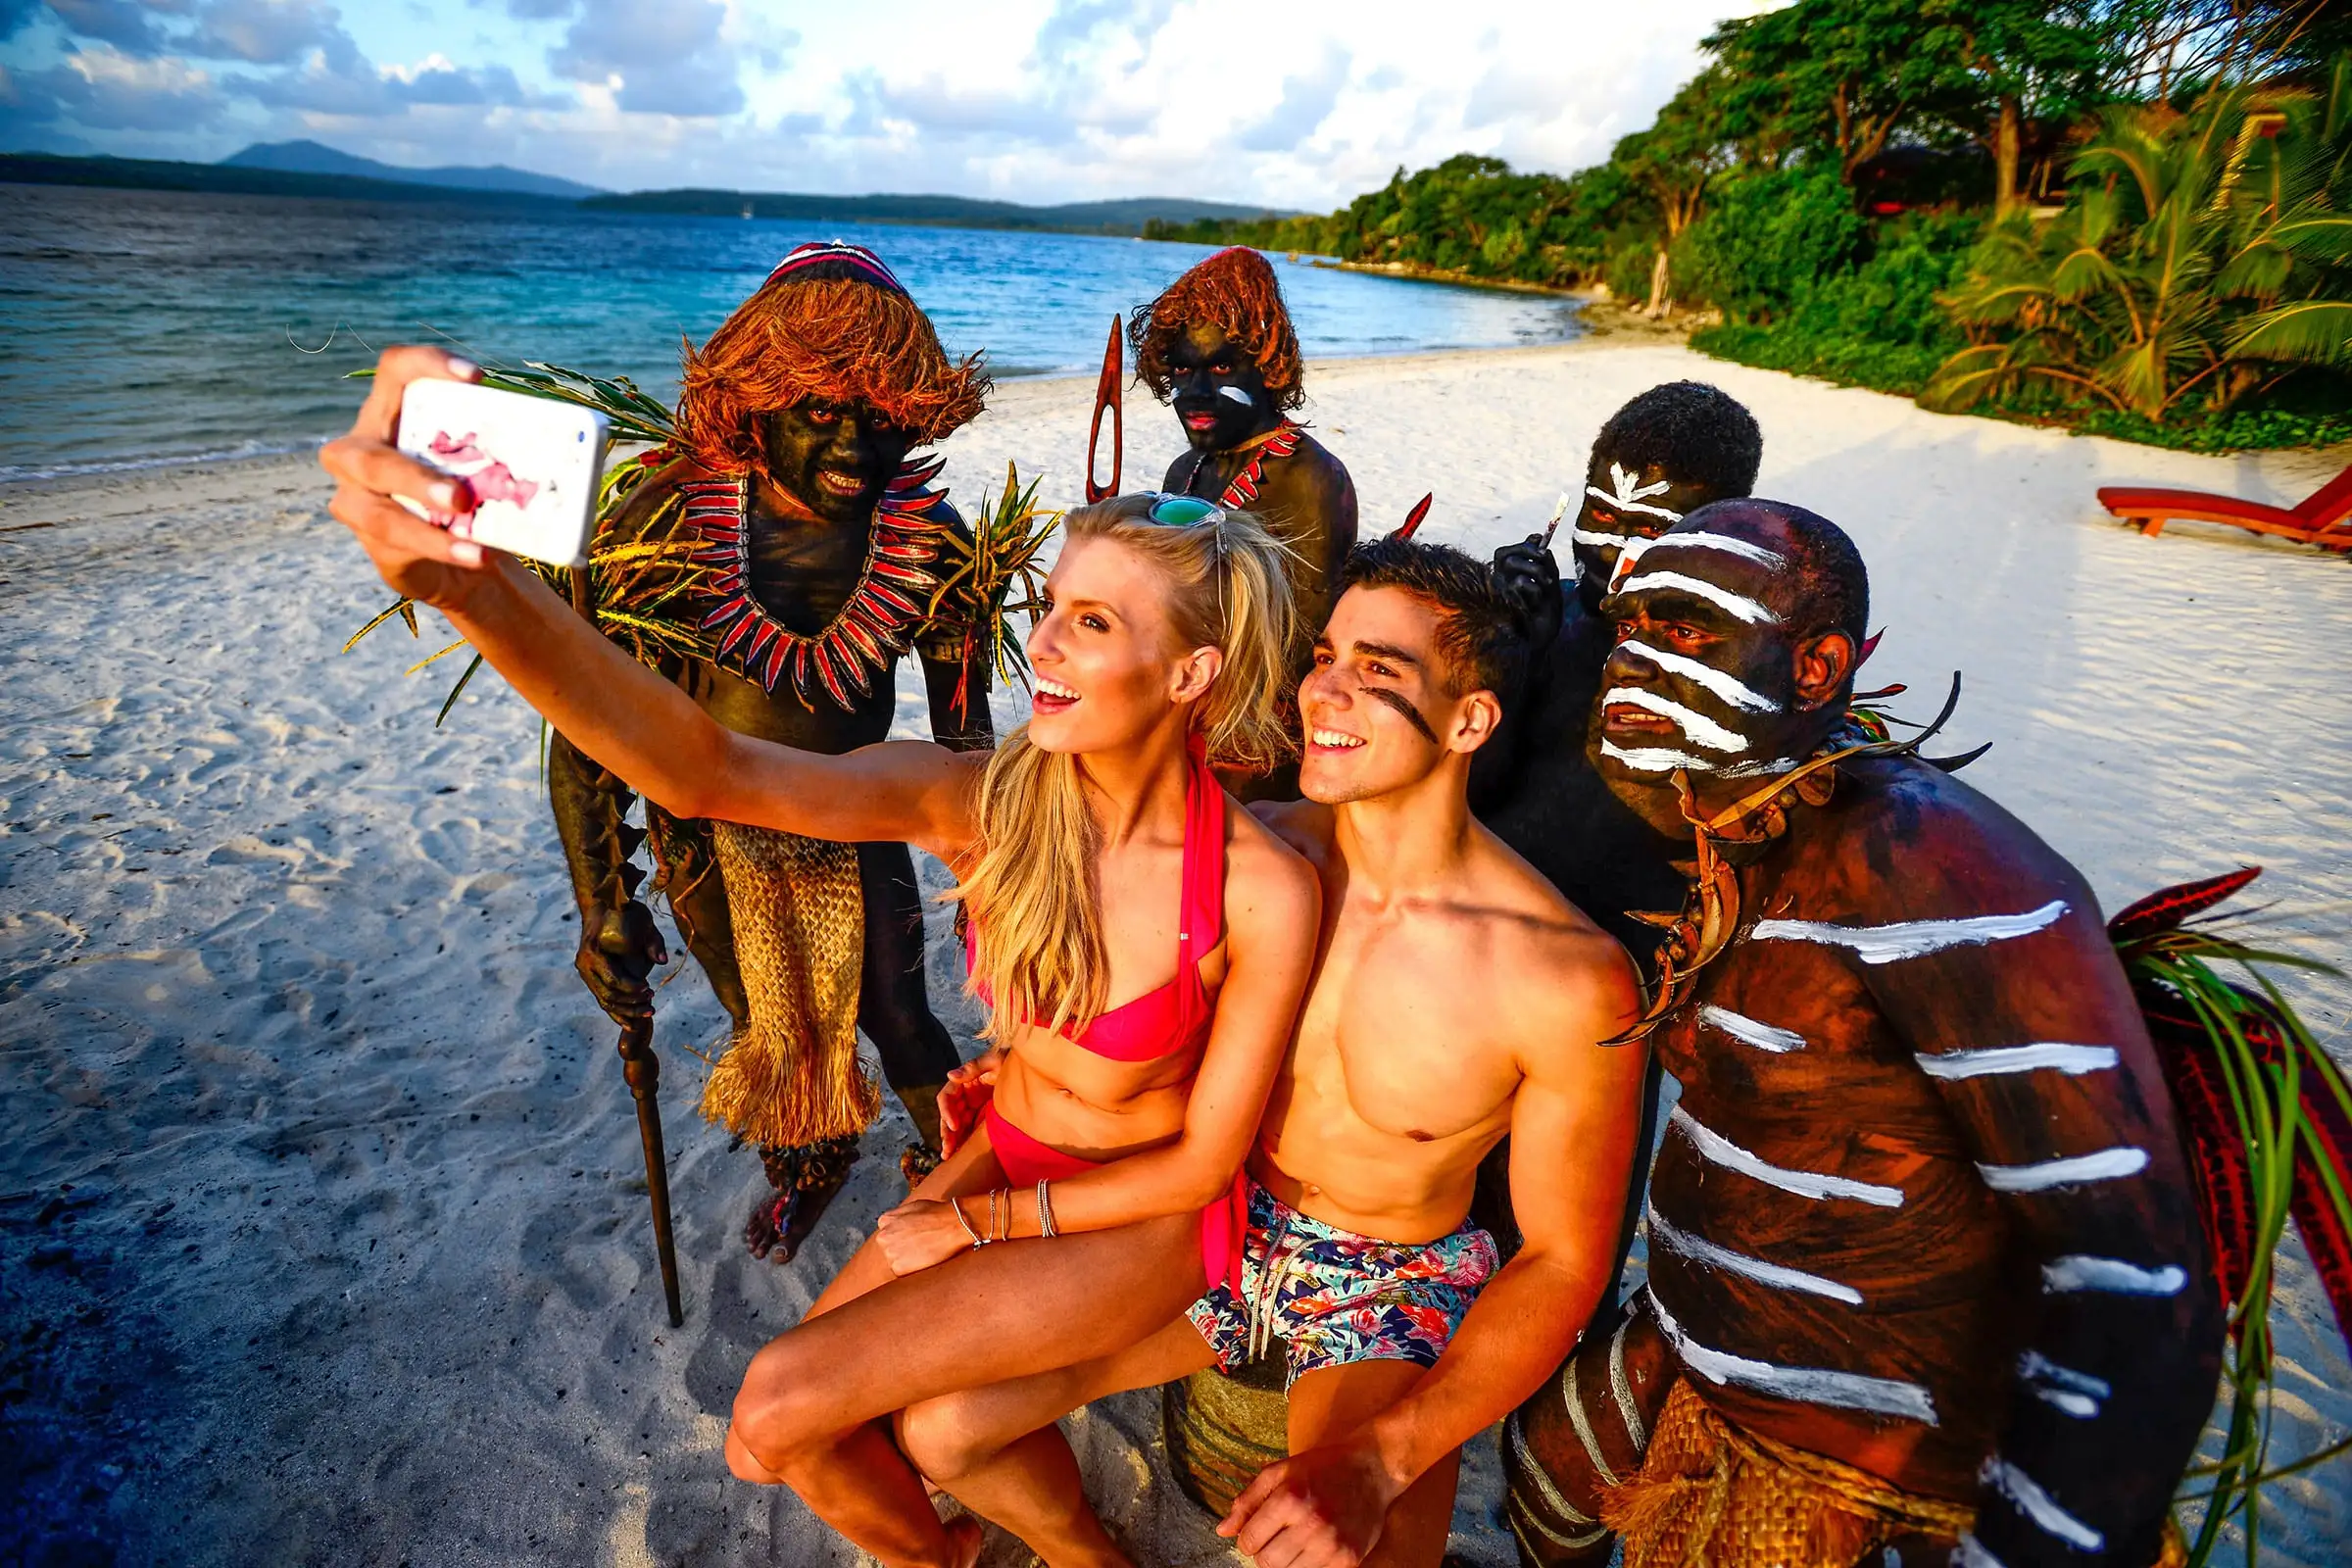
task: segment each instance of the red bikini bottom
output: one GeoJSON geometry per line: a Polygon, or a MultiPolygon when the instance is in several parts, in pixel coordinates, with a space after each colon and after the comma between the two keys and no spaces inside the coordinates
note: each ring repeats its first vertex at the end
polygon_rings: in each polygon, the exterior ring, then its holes
{"type": "MultiPolygon", "coordinates": [[[[1053,1149],[1030,1136],[1000,1113],[992,1098],[981,1117],[989,1135],[992,1149],[1011,1187],[1031,1186],[1040,1181],[1059,1180],[1098,1168],[1102,1164],[1053,1149]]],[[[1247,1230],[1247,1174],[1238,1171],[1231,1189],[1201,1211],[1200,1247],[1202,1264],[1209,1291],[1228,1283],[1238,1291],[1247,1230]]]]}

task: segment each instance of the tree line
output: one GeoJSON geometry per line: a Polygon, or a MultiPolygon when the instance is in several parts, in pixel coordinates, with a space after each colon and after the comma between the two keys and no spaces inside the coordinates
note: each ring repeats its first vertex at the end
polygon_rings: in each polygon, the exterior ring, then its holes
{"type": "Polygon", "coordinates": [[[1728,357],[1909,392],[1937,407],[1986,409],[2180,445],[2234,446],[2352,438],[2352,7],[2325,0],[1799,0],[1780,10],[1721,24],[1704,41],[1705,67],[1602,164],[1565,175],[1512,171],[1501,159],[1465,154],[1392,180],[1324,217],[1147,226],[1147,237],[1306,252],[1426,275],[1607,290],[1650,314],[1708,313],[1694,345],[1728,357]]]}

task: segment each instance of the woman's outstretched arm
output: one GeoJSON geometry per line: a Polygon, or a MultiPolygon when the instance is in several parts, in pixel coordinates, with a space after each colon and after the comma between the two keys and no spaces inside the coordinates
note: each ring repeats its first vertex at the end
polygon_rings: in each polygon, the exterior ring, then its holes
{"type": "Polygon", "coordinates": [[[812,754],[736,734],[711,719],[686,694],[610,642],[532,573],[510,558],[417,518],[394,498],[405,496],[446,513],[465,503],[462,487],[399,451],[394,443],[403,392],[422,378],[479,379],[476,367],[435,349],[409,347],[387,350],[352,432],[324,447],[320,460],[338,486],[329,511],[351,529],[393,589],[442,612],[482,657],[575,747],[675,816],[725,819],[842,841],[904,840],[952,860],[967,848],[974,833],[969,792],[981,761],[926,743],[888,743],[837,757],[812,754]]]}

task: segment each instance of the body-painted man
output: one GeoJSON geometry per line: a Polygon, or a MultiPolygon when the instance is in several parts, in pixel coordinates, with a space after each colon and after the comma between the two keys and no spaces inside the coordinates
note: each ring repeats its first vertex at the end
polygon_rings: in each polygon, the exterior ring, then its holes
{"type": "Polygon", "coordinates": [[[1478,756],[1472,773],[1472,807],[1482,820],[1642,962],[1655,950],[1657,931],[1633,917],[1633,911],[1671,909],[1680,904],[1685,881],[1669,862],[1688,854],[1687,840],[1661,838],[1613,796],[1586,760],[1585,734],[1611,636],[1597,610],[1619,564],[1697,506],[1750,493],[1761,460],[1761,433],[1748,410],[1713,386],[1684,380],[1651,388],[1620,408],[1604,424],[1592,448],[1585,486],[1570,532],[1573,592],[1563,593],[1554,557],[1540,534],[1496,553],[1497,577],[1530,621],[1531,660],[1524,688],[1512,696],[1496,740],[1478,756]]]}
{"type": "Polygon", "coordinates": [[[1697,511],[1651,543],[1602,605],[1616,635],[1591,733],[1596,769],[1655,828],[1693,840],[1699,878],[1665,950],[1651,1041],[1684,1089],[1650,1183],[1648,1286],[1620,1326],[1596,1325],[1565,1367],[1505,1425],[1510,1520],[1527,1561],[1599,1564],[1621,1531],[1629,1568],[1670,1564],[2146,1565],[2158,1559],[2169,1500],[2214,1396],[2223,1321],[2172,1102],[2128,983],[2081,875],[1989,800],[1848,718],[1868,581],[1850,540],[1821,517],[1779,503],[1736,501],[1697,511]]]}
{"type": "MultiPolygon", "coordinates": [[[[893,717],[896,661],[912,645],[921,657],[936,737],[954,747],[989,744],[985,665],[925,627],[940,542],[960,520],[925,483],[938,465],[908,465],[909,450],[939,440],[978,413],[987,382],[975,360],[953,365],[905,288],[872,253],[839,244],[800,246],[687,363],[673,448],[599,534],[599,554],[635,543],[672,562],[639,580],[631,608],[707,649],[710,658],[662,657],[662,668],[728,728],[798,747],[837,754],[884,739],[893,717]]],[[[921,908],[909,854],[903,845],[830,846],[727,824],[676,821],[648,808],[660,879],[687,944],[733,1021],[733,1040],[704,1098],[705,1112],[760,1146],[775,1195],[756,1208],[746,1239],[756,1254],[786,1261],[846,1176],[877,1103],[856,1060],[856,1030],[862,1027],[927,1145],[937,1146],[936,1092],[959,1058],[925,1000],[921,908]]],[[[648,909],[633,899],[640,833],[623,821],[633,796],[558,735],[551,744],[548,774],[583,922],[578,967],[601,1004],[623,1025],[652,1014],[649,974],[667,955],[648,909]]]]}
{"type": "MultiPolygon", "coordinates": [[[[1255,513],[1290,547],[1292,586],[1302,623],[1310,634],[1324,624],[1339,594],[1342,566],[1357,536],[1357,501],[1346,466],[1288,416],[1303,402],[1302,364],[1298,339],[1271,265],[1255,250],[1235,246],[1195,266],[1131,318],[1129,335],[1139,376],[1160,401],[1171,403],[1184,428],[1189,449],[1169,466],[1161,488],[1255,513]]],[[[1238,792],[1246,799],[1297,797],[1295,764],[1238,792]]]]}

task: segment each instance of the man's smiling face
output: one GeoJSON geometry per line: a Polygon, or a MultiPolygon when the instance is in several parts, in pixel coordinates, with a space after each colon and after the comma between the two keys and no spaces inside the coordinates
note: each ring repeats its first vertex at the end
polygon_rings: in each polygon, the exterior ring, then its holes
{"type": "Polygon", "coordinates": [[[811,400],[783,409],[761,418],[759,427],[768,475],[791,496],[828,522],[854,524],[870,515],[914,442],[911,433],[887,422],[863,404],[834,404],[811,400]]]}
{"type": "Polygon", "coordinates": [[[1312,667],[1301,681],[1298,696],[1303,730],[1299,787],[1306,798],[1329,806],[1387,794],[1425,778],[1449,749],[1439,737],[1452,732],[1461,699],[1448,691],[1446,660],[1438,645],[1439,611],[1428,602],[1397,588],[1357,586],[1345,592],[1315,646],[1312,667]]]}

